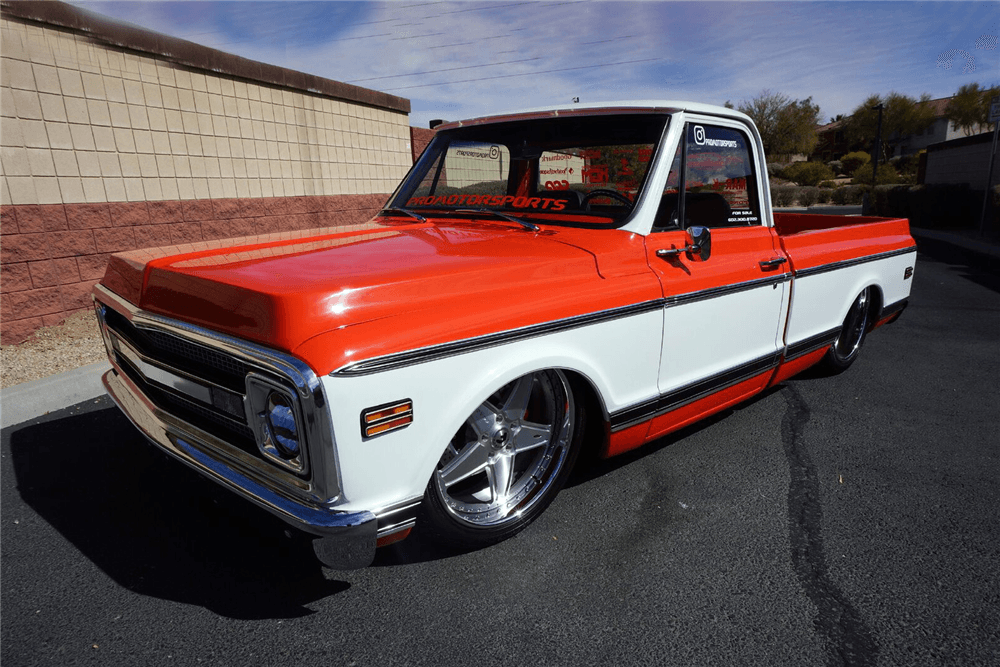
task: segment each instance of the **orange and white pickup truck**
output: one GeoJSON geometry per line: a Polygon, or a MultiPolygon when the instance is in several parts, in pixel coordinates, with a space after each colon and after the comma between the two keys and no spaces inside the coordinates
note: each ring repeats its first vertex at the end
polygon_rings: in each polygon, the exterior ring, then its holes
{"type": "Polygon", "coordinates": [[[552,501],[582,451],[612,457],[738,403],[815,364],[840,372],[856,360],[869,331],[898,317],[907,302],[917,250],[905,219],[773,213],[761,140],[750,118],[728,108],[667,101],[547,109],[444,124],[382,211],[366,224],[115,254],[93,295],[112,367],[103,380],[110,395],[139,430],[165,451],[312,536],[316,555],[331,568],[363,567],[371,562],[377,547],[403,538],[414,528],[457,548],[477,547],[501,540],[526,527],[552,501]]]}

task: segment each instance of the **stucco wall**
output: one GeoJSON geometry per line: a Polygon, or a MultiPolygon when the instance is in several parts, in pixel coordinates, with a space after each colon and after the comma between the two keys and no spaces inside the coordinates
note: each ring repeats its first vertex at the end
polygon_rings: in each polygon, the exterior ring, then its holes
{"type": "Polygon", "coordinates": [[[2,146],[0,181],[0,326],[3,343],[19,342],[40,325],[56,323],[70,313],[89,306],[89,289],[102,275],[109,252],[319,226],[349,225],[367,218],[380,206],[413,162],[407,100],[250,61],[187,42],[106,22],[62,3],[3,3],[0,21],[0,142],[2,146]]]}

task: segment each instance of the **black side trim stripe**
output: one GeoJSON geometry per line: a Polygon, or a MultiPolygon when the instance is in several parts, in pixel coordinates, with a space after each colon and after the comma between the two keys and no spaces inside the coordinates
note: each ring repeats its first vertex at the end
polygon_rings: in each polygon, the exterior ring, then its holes
{"type": "Polygon", "coordinates": [[[792,279],[792,273],[784,273],[740,283],[713,288],[685,294],[671,296],[666,298],[666,307],[672,307],[728,295],[753,289],[764,286],[778,284],[792,279]]]}
{"type": "Polygon", "coordinates": [[[614,309],[592,313],[521,328],[385,356],[354,363],[334,372],[333,375],[344,376],[358,376],[417,364],[526,339],[659,310],[664,306],[664,299],[656,299],[614,309]]]}
{"type": "Polygon", "coordinates": [[[893,315],[901,313],[908,305],[908,299],[904,297],[904,299],[883,307],[880,316],[880,320],[893,315]]]}
{"type": "Polygon", "coordinates": [[[906,248],[849,260],[847,260],[796,271],[794,274],[796,278],[801,278],[824,273],[897,256],[916,252],[917,249],[915,245],[906,248]]]}
{"type": "Polygon", "coordinates": [[[785,355],[785,362],[819,349],[833,344],[838,338],[842,327],[837,327],[830,330],[810,337],[801,341],[788,345],[785,355]]]}
{"type": "Polygon", "coordinates": [[[779,350],[726,371],[679,388],[652,399],[616,412],[610,415],[611,432],[615,432],[643,422],[686,405],[774,368],[778,365],[781,355],[779,350]]]}
{"type": "Polygon", "coordinates": [[[653,300],[609,310],[543,323],[522,328],[384,356],[352,363],[330,374],[337,376],[359,376],[399,368],[535,337],[645,313],[667,307],[673,307],[712,298],[716,298],[768,285],[779,284],[791,279],[792,273],[785,273],[735,284],[653,300]]]}

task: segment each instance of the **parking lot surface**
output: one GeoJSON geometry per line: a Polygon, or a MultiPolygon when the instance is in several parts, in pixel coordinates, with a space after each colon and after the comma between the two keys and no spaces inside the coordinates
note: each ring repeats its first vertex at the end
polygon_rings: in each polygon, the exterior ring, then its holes
{"type": "Polygon", "coordinates": [[[899,322],[870,335],[859,362],[839,377],[799,377],[738,408],[623,457],[581,469],[542,517],[517,538],[481,551],[452,555],[411,539],[381,551],[373,567],[348,573],[321,569],[306,542],[286,534],[283,523],[233,497],[147,446],[106,397],[3,430],[0,468],[3,614],[0,661],[7,665],[139,665],[143,664],[390,665],[996,665],[1000,659],[1000,392],[1000,268],[960,252],[920,253],[910,305],[899,322]]]}

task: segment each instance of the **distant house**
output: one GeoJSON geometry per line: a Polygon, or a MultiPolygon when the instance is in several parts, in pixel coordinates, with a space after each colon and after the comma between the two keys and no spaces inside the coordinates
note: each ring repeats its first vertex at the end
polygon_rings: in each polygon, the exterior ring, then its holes
{"type": "Polygon", "coordinates": [[[844,129],[844,120],[837,120],[816,128],[818,141],[813,153],[813,157],[823,162],[827,162],[838,159],[849,151],[844,129]]]}
{"type": "Polygon", "coordinates": [[[929,101],[928,104],[933,108],[935,115],[935,121],[925,130],[907,136],[890,138],[890,144],[893,148],[892,157],[910,155],[925,149],[931,144],[966,136],[964,131],[954,126],[945,116],[945,110],[952,97],[947,97],[929,101]]]}
{"type": "MultiPolygon", "coordinates": [[[[963,130],[954,126],[945,116],[945,110],[952,97],[946,97],[928,101],[935,114],[935,121],[923,131],[901,137],[897,134],[882,138],[890,148],[890,157],[904,156],[914,154],[933,144],[966,136],[963,130]]],[[[837,159],[851,150],[844,132],[845,120],[839,120],[817,127],[818,141],[813,157],[825,161],[837,159]]],[[[861,150],[870,151],[872,147],[868,146],[861,150]]]]}

